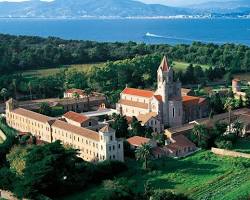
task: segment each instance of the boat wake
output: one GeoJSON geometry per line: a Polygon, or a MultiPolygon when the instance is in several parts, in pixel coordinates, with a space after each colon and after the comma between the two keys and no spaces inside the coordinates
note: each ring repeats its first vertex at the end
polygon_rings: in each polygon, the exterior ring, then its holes
{"type": "Polygon", "coordinates": [[[216,41],[210,40],[212,41],[208,40],[210,41],[196,39],[186,38],[171,36],[164,36],[151,33],[147,32],[144,36],[147,38],[153,38],[158,39],[156,38],[163,39],[172,40],[184,42],[188,42],[190,43],[194,41],[200,42],[211,43],[211,42],[219,44],[223,44],[226,42],[220,41],[216,41]]]}
{"type": "Polygon", "coordinates": [[[145,36],[149,37],[162,38],[166,38],[163,36],[154,34],[147,32],[145,35],[145,36]]]}

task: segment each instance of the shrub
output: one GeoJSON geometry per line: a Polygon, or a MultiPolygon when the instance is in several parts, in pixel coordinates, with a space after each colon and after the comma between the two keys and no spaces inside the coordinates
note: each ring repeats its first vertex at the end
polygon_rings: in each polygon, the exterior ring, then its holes
{"type": "Polygon", "coordinates": [[[11,170],[5,167],[4,167],[0,169],[0,188],[5,190],[9,190],[9,191],[13,190],[14,186],[15,181],[16,183],[16,178],[15,174],[10,171],[11,170]]]}

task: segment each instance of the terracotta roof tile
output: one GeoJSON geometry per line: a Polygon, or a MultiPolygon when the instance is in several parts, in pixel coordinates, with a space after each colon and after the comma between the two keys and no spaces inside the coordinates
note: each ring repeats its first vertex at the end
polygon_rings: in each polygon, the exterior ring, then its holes
{"type": "Polygon", "coordinates": [[[155,98],[160,102],[162,102],[162,96],[160,95],[154,95],[155,98]]]}
{"type": "Polygon", "coordinates": [[[130,145],[137,147],[141,146],[142,144],[146,144],[150,142],[150,139],[143,137],[137,136],[133,136],[135,137],[128,138],[127,141],[130,145]]]}
{"type": "Polygon", "coordinates": [[[148,109],[148,104],[140,102],[137,102],[128,100],[120,99],[118,103],[129,106],[134,107],[136,107],[144,109],[148,109]]]}
{"type": "Polygon", "coordinates": [[[146,124],[152,117],[156,117],[157,115],[157,113],[153,112],[152,112],[145,114],[141,114],[137,116],[138,121],[141,121],[143,123],[141,124],[146,124]]]}
{"type": "Polygon", "coordinates": [[[71,94],[76,93],[80,95],[83,95],[84,97],[85,94],[83,90],[79,89],[76,89],[72,88],[74,89],[69,89],[64,92],[67,93],[71,94]]]}
{"type": "Polygon", "coordinates": [[[13,110],[13,112],[19,115],[33,119],[33,120],[45,123],[50,121],[51,120],[53,119],[49,117],[35,112],[21,108],[16,108],[18,109],[13,110]]]}
{"type": "Polygon", "coordinates": [[[131,95],[144,97],[149,98],[153,97],[154,93],[153,91],[147,90],[138,89],[132,88],[126,88],[121,92],[124,94],[126,94],[131,95]]]}
{"type": "Polygon", "coordinates": [[[70,111],[66,113],[62,116],[64,116],[66,118],[79,123],[82,123],[88,120],[90,118],[86,116],[72,111],[70,111]]]}
{"type": "Polygon", "coordinates": [[[188,105],[193,104],[193,105],[202,103],[207,99],[198,97],[190,96],[182,96],[182,100],[184,105],[188,105]]]}
{"type": "Polygon", "coordinates": [[[99,141],[100,140],[99,133],[96,132],[82,127],[78,127],[70,124],[66,122],[64,122],[60,120],[56,120],[52,125],[52,128],[55,127],[60,129],[63,130],[67,131],[74,134],[80,135],[87,138],[97,141],[99,141]]]}
{"type": "Polygon", "coordinates": [[[175,145],[176,144],[183,147],[194,146],[196,145],[188,139],[188,138],[181,134],[176,136],[175,135],[172,139],[175,141],[175,145]]]}

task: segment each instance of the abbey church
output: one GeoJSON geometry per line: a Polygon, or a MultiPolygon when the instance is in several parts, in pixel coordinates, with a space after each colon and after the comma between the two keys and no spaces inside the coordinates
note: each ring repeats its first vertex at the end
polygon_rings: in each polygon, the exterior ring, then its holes
{"type": "Polygon", "coordinates": [[[174,75],[173,68],[169,66],[166,56],[165,55],[158,69],[157,74],[157,90],[155,91],[138,89],[132,88],[125,88],[120,95],[120,99],[116,106],[119,113],[128,117],[146,118],[149,120],[153,115],[155,121],[150,122],[149,126],[152,127],[153,123],[160,122],[162,131],[164,127],[177,127],[183,124],[193,120],[205,117],[208,115],[208,107],[206,99],[198,97],[190,96],[186,94],[182,93],[182,85],[180,81],[174,81],[174,75]]]}

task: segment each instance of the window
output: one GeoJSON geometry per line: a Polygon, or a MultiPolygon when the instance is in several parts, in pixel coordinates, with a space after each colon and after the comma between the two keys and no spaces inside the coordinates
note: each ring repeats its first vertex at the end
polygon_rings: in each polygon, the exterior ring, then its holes
{"type": "Polygon", "coordinates": [[[111,151],[111,146],[109,146],[109,151],[111,151]]]}
{"type": "Polygon", "coordinates": [[[118,148],[120,149],[120,144],[118,144],[118,148]]]}
{"type": "Polygon", "coordinates": [[[173,108],[173,118],[175,118],[175,108],[173,108]]]}
{"type": "Polygon", "coordinates": [[[113,159],[115,159],[115,155],[113,155],[113,159]]]}
{"type": "Polygon", "coordinates": [[[92,122],[90,121],[88,124],[88,126],[92,126],[92,122]]]}
{"type": "Polygon", "coordinates": [[[113,144],[113,150],[115,150],[115,146],[113,144]]]}
{"type": "Polygon", "coordinates": [[[111,142],[113,139],[113,137],[111,135],[110,138],[111,142]]]}

